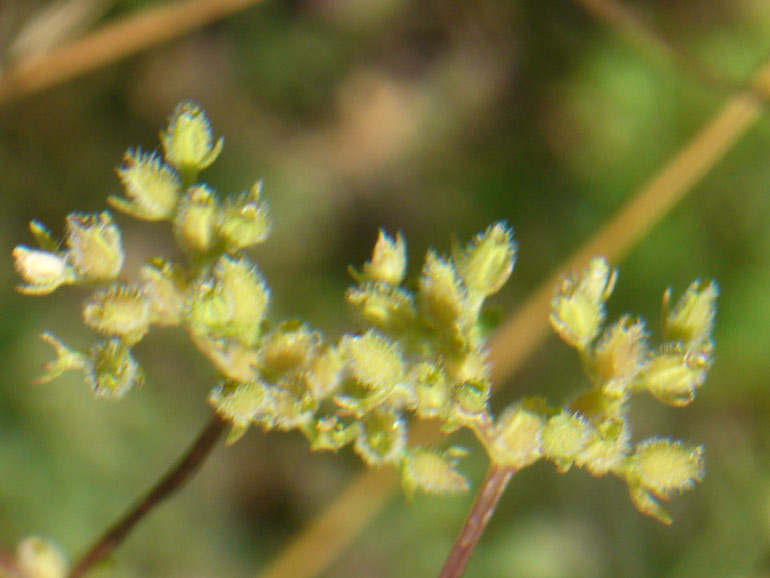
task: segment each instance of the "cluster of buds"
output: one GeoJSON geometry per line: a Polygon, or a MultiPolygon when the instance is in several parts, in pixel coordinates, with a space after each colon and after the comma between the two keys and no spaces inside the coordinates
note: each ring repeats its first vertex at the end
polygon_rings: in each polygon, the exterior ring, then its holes
{"type": "Polygon", "coordinates": [[[665,292],[663,302],[663,342],[656,348],[651,348],[643,321],[626,315],[604,328],[605,302],[613,288],[616,274],[603,259],[593,259],[581,275],[564,278],[552,301],[551,322],[558,334],[579,351],[586,372],[594,385],[549,419],[542,432],[543,452],[563,472],[574,464],[597,476],[611,472],[627,480],[632,500],[639,510],[665,523],[670,523],[670,516],[657,502],[690,487],[703,475],[702,448],[663,438],[648,438],[632,447],[627,415],[630,398],[634,393],[646,391],[668,405],[681,406],[691,402],[711,363],[712,336],[717,290],[715,283],[693,282],[674,308],[670,307],[671,289],[665,292]]]}
{"type": "Polygon", "coordinates": [[[626,478],[638,509],[666,522],[668,517],[655,501],[692,485],[702,474],[701,449],[658,438],[645,440],[632,449],[626,415],[630,394],[644,389],[673,406],[688,403],[703,380],[710,360],[716,286],[694,284],[672,310],[664,300],[664,344],[651,351],[643,322],[626,316],[605,328],[605,303],[613,289],[616,274],[603,259],[593,259],[582,275],[564,278],[553,301],[551,320],[556,331],[579,352],[594,386],[566,408],[550,407],[540,398],[515,402],[495,419],[488,406],[491,384],[484,343],[489,324],[482,308],[486,299],[500,290],[512,274],[516,253],[512,232],[504,223],[495,223],[464,245],[454,242],[450,256],[428,251],[417,283],[406,284],[406,245],[402,236],[380,232],[371,259],[351,274],[355,282],[345,296],[361,324],[360,330],[327,344],[322,334],[300,321],[269,322],[270,291],[258,268],[248,260],[244,250],[266,239],[271,224],[259,183],[243,194],[223,200],[197,176],[218,157],[223,139],[215,139],[203,111],[191,102],[178,105],[161,137],[162,156],[130,149],[117,171],[126,196],[107,199],[114,208],[137,219],[168,222],[187,263],[157,257],[142,267],[134,284],[120,279],[124,256],[120,232],[109,214],[68,216],[62,244],[35,220],[30,226],[39,248],[17,247],[13,254],[25,294],[47,294],[64,285],[97,285],[81,310],[84,323],[104,338],[85,352],[73,351],[48,332],[42,336],[58,353],[39,381],[48,381],[71,369],[82,370],[98,396],[119,398],[143,381],[143,371],[130,351],[155,325],[180,326],[216,369],[220,379],[207,398],[216,413],[232,425],[228,443],[237,441],[250,427],[301,431],[313,449],[337,451],[348,444],[370,466],[390,465],[400,469],[405,492],[453,493],[467,490],[469,484],[457,468],[461,448],[438,450],[419,446],[408,437],[411,418],[440,420],[446,433],[465,427],[474,433],[494,464],[515,471],[547,457],[563,472],[574,464],[600,476],[609,472],[626,478]]]}

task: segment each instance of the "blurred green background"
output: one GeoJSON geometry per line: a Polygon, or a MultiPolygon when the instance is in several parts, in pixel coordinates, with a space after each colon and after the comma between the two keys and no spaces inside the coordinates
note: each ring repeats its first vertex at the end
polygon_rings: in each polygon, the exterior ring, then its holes
{"type": "MultiPolygon", "coordinates": [[[[516,271],[495,301],[508,315],[704,125],[731,95],[727,85],[748,80],[770,51],[770,5],[767,0],[625,1],[623,5],[690,56],[686,63],[602,20],[572,0],[521,2],[506,0],[270,0],[39,93],[0,103],[0,289],[3,301],[0,326],[0,545],[8,550],[30,533],[53,538],[69,553],[79,552],[180,455],[210,414],[205,399],[214,373],[179,331],[155,330],[136,349],[148,382],[119,403],[95,400],[77,375],[34,387],[30,383],[53,353],[36,335],[50,329],[72,346],[87,347],[94,338],[80,324],[78,306],[87,294],[68,287],[42,299],[18,295],[10,254],[15,244],[31,242],[26,224],[36,217],[58,234],[68,211],[103,211],[106,197],[120,188],[113,170],[128,147],[156,148],[158,131],[177,102],[190,97],[202,105],[225,142],[224,154],[203,177],[223,194],[240,192],[262,177],[275,224],[273,236],[252,254],[273,290],[272,319],[301,316],[333,339],[352,326],[343,298],[348,264],[366,260],[380,227],[405,233],[414,276],[428,247],[447,250],[451,233],[464,240],[501,218],[513,226],[520,246],[516,271]]],[[[770,563],[770,120],[766,104],[762,118],[620,264],[620,278],[609,311],[641,314],[656,328],[661,294],[670,285],[678,296],[694,278],[716,278],[721,288],[716,330],[716,364],[693,405],[676,411],[641,397],[634,403],[632,428],[637,438],[659,433],[706,445],[707,477],[699,487],[669,504],[676,522],[668,528],[635,512],[621,480],[592,478],[580,470],[558,476],[550,464],[538,464],[515,476],[468,569],[468,578],[653,577],[769,577],[770,563]]],[[[207,578],[251,577],[364,468],[351,454],[311,454],[300,436],[252,431],[234,446],[217,449],[198,477],[173,500],[159,508],[117,552],[114,577],[207,578]]],[[[395,499],[321,576],[382,578],[436,575],[471,503],[468,497],[395,499]]],[[[162,3],[151,0],[6,0],[0,7],[0,66],[4,71],[59,42],[162,3]],[[53,6],[80,13],[62,34],[34,27],[53,6]]],[[[574,352],[552,336],[500,390],[499,400],[541,393],[555,402],[586,385],[574,352]]],[[[150,255],[174,252],[167,228],[117,216],[128,252],[128,274],[150,255]]],[[[487,462],[478,451],[461,466],[478,485],[487,462]]]]}

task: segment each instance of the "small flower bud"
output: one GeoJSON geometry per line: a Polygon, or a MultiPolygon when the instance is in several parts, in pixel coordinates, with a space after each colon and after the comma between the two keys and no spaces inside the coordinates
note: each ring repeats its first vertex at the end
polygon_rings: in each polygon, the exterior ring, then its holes
{"type": "Polygon", "coordinates": [[[259,201],[261,182],[257,182],[248,193],[239,196],[234,200],[228,200],[222,212],[222,217],[218,230],[219,237],[224,240],[228,252],[233,253],[262,242],[267,239],[271,228],[271,221],[266,204],[259,201]]]}
{"type": "Polygon", "coordinates": [[[616,396],[621,395],[641,369],[647,352],[645,340],[644,322],[638,320],[634,322],[629,317],[625,316],[605,330],[604,334],[595,347],[592,366],[597,378],[606,394],[616,396]]]}
{"type": "Polygon", "coordinates": [[[393,411],[385,410],[374,410],[366,415],[363,420],[363,426],[354,444],[354,449],[368,466],[378,466],[386,464],[395,464],[399,462],[406,446],[406,425],[403,419],[393,411]]]}
{"type": "Polygon", "coordinates": [[[62,285],[69,284],[75,280],[74,270],[69,266],[65,257],[55,253],[29,248],[21,245],[14,248],[12,253],[15,268],[26,284],[16,287],[19,292],[32,295],[42,295],[51,293],[62,285]]]}
{"type": "Polygon", "coordinates": [[[17,565],[24,578],[65,578],[68,567],[67,560],[61,551],[51,543],[36,537],[28,537],[17,546],[17,565]]]}
{"type": "Polygon", "coordinates": [[[293,320],[283,322],[271,332],[263,338],[260,344],[260,370],[270,379],[289,372],[304,370],[310,361],[314,352],[320,340],[320,336],[316,333],[312,332],[306,324],[293,320]]]}
{"type": "Polygon", "coordinates": [[[387,235],[384,230],[380,229],[371,260],[366,262],[363,267],[364,279],[372,281],[380,281],[392,285],[398,285],[403,281],[406,270],[406,247],[405,242],[401,234],[397,234],[395,240],[387,235]]]}
{"type": "Polygon", "coordinates": [[[123,265],[124,253],[122,248],[120,231],[113,222],[109,213],[105,211],[97,215],[82,215],[74,213],[68,215],[65,226],[66,236],[66,243],[69,248],[69,258],[78,276],[87,281],[96,281],[113,280],[118,276],[123,265]]]}
{"type": "Polygon", "coordinates": [[[542,443],[541,434],[545,425],[545,419],[537,413],[526,408],[524,403],[519,403],[507,408],[500,417],[496,425],[494,435],[489,448],[491,458],[495,464],[511,467],[517,470],[526,467],[542,457],[542,443]]]}
{"type": "Polygon", "coordinates": [[[218,415],[232,424],[233,428],[226,441],[229,446],[239,439],[245,433],[252,421],[263,415],[272,415],[274,411],[274,401],[273,394],[269,386],[260,380],[255,380],[250,382],[238,383],[227,383],[213,388],[208,397],[208,402],[215,410],[218,415]]]}
{"type": "Polygon", "coordinates": [[[164,151],[165,159],[187,178],[193,177],[200,171],[211,165],[221,152],[223,145],[222,137],[215,144],[210,124],[203,110],[195,104],[188,101],[177,106],[169,121],[166,130],[161,132],[160,138],[164,151]]]}
{"type": "Polygon", "coordinates": [[[698,280],[690,285],[673,310],[669,309],[671,293],[670,287],[665,293],[663,300],[664,324],[664,336],[667,341],[678,341],[685,345],[704,343],[710,341],[716,310],[716,299],[718,295],[718,288],[713,281],[703,286],[698,280]]]}
{"type": "Polygon", "coordinates": [[[439,453],[416,448],[408,451],[403,461],[401,473],[402,485],[407,498],[411,499],[417,490],[431,494],[453,495],[468,491],[470,482],[456,470],[456,460],[439,453]]]}
{"type": "Polygon", "coordinates": [[[356,310],[366,323],[384,331],[393,332],[401,332],[412,323],[416,316],[414,300],[411,294],[402,288],[380,281],[381,282],[365,282],[359,286],[351,287],[346,293],[346,299],[356,310]]]}
{"type": "Polygon", "coordinates": [[[469,293],[475,297],[483,298],[497,292],[508,280],[513,270],[515,260],[516,246],[512,239],[512,231],[502,223],[493,224],[483,233],[478,234],[466,248],[461,250],[455,249],[453,255],[459,273],[469,293]]]}
{"type": "Polygon", "coordinates": [[[630,450],[630,431],[623,416],[615,419],[609,419],[599,424],[595,429],[596,433],[582,452],[576,457],[575,462],[578,466],[583,467],[594,476],[601,476],[620,467],[630,450]]]}
{"type": "Polygon", "coordinates": [[[454,389],[452,413],[453,419],[459,423],[474,422],[480,419],[486,413],[488,400],[490,395],[491,385],[488,380],[481,380],[477,381],[467,381],[460,384],[454,389]]]}
{"type": "Polygon", "coordinates": [[[331,397],[339,388],[341,384],[344,365],[344,360],[338,348],[322,346],[321,352],[315,355],[312,360],[309,368],[305,375],[305,381],[308,389],[315,399],[322,400],[331,397]]]}
{"type": "Polygon", "coordinates": [[[124,156],[123,163],[117,170],[118,176],[124,188],[127,199],[114,196],[108,197],[108,202],[117,209],[136,218],[151,221],[169,219],[173,214],[181,192],[182,184],[178,175],[171,167],[163,163],[159,157],[155,154],[144,153],[140,150],[126,152],[124,156]]]}
{"type": "Polygon", "coordinates": [[[453,335],[458,331],[462,311],[467,297],[466,292],[452,264],[443,260],[434,251],[429,251],[426,257],[425,265],[419,283],[419,297],[422,314],[429,325],[439,330],[446,331],[453,335]]]}
{"type": "Polygon", "coordinates": [[[652,395],[664,403],[675,406],[683,406],[689,404],[694,398],[696,390],[704,382],[707,371],[711,363],[711,345],[702,343],[698,348],[688,351],[678,345],[665,345],[649,359],[639,377],[638,381],[641,386],[646,388],[652,395]]]}
{"type": "Polygon", "coordinates": [[[548,420],[541,433],[543,455],[556,463],[560,473],[566,472],[571,466],[573,462],[584,449],[596,434],[588,422],[578,413],[573,414],[563,411],[548,420]]]}
{"type": "Polygon", "coordinates": [[[435,364],[424,362],[413,369],[413,381],[415,385],[416,401],[416,411],[419,417],[426,419],[437,417],[447,414],[451,401],[450,386],[446,376],[435,364]]]}
{"type": "Polygon", "coordinates": [[[193,253],[204,253],[210,250],[217,240],[216,233],[219,217],[219,208],[214,192],[204,185],[199,185],[190,188],[180,202],[174,222],[174,232],[181,247],[193,253]]]}
{"type": "Polygon", "coordinates": [[[274,389],[275,408],[272,422],[277,429],[287,431],[294,429],[303,429],[307,427],[312,427],[312,417],[318,406],[318,401],[305,390],[303,381],[296,375],[294,379],[281,379],[274,389]]]}
{"type": "Polygon", "coordinates": [[[396,343],[390,341],[375,331],[370,329],[365,334],[352,337],[348,336],[344,337],[341,343],[341,347],[349,359],[350,370],[358,383],[365,388],[373,390],[384,389],[391,389],[404,380],[404,362],[400,349],[396,343]]]}
{"type": "Polygon", "coordinates": [[[703,446],[689,447],[680,442],[675,442],[662,438],[651,438],[641,442],[637,445],[628,470],[628,478],[645,488],[659,498],[666,499],[675,493],[681,492],[690,488],[702,479],[704,469],[702,457],[703,451],[703,446]]]}
{"type": "Polygon", "coordinates": [[[178,325],[182,321],[185,309],[185,293],[186,289],[184,280],[181,275],[172,264],[161,259],[156,259],[151,263],[142,267],[139,274],[142,284],[142,289],[150,307],[150,319],[153,324],[169,326],[178,325]]]}
{"type": "Polygon", "coordinates": [[[609,296],[614,286],[616,272],[610,269],[604,258],[594,258],[578,277],[566,277],[562,280],[552,301],[550,319],[552,326],[564,341],[584,352],[599,332],[605,316],[604,303],[609,296]]]}
{"type": "Polygon", "coordinates": [[[108,336],[120,336],[127,345],[131,345],[142,339],[149,329],[150,321],[150,306],[148,301],[140,288],[135,286],[116,285],[104,290],[98,290],[89,299],[84,306],[82,315],[85,324],[101,334],[108,336]]]}
{"type": "Polygon", "coordinates": [[[97,397],[120,398],[134,387],[141,386],[144,380],[144,376],[140,367],[131,354],[129,347],[116,338],[106,341],[102,341],[94,345],[89,352],[89,364],[87,376],[97,397]]]}
{"type": "Polygon", "coordinates": [[[269,292],[262,277],[253,265],[245,257],[237,260],[224,256],[218,261],[214,271],[214,279],[200,279],[193,288],[188,315],[189,322],[194,331],[216,337],[234,338],[249,348],[256,344],[261,331],[261,324],[266,313],[269,300],[269,292]]]}

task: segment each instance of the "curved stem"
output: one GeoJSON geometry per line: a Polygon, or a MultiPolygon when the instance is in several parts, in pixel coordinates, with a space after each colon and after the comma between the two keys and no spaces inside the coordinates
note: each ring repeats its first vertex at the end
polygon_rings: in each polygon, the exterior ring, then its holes
{"type": "Polygon", "coordinates": [[[492,463],[489,468],[472,508],[454,544],[440,573],[438,578],[459,578],[463,573],[470,557],[477,543],[488,523],[494,511],[497,504],[514,472],[513,468],[502,466],[492,463]]]}
{"type": "Polygon", "coordinates": [[[67,578],[81,578],[96,563],[111,553],[126,537],[138,522],[162,501],[179,489],[196,471],[208,456],[225,429],[226,422],[214,413],[205,427],[178,463],[138,502],[133,506],[111,527],[105,532],[73,566],[67,578]]]}

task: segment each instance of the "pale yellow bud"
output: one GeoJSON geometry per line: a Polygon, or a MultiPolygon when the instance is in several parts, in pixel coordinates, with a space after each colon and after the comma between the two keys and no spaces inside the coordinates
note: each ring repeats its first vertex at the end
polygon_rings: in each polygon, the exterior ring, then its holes
{"type": "Polygon", "coordinates": [[[364,264],[363,270],[366,280],[379,281],[392,285],[397,285],[401,283],[406,271],[406,247],[405,242],[401,234],[397,234],[395,240],[389,236],[381,229],[374,249],[372,258],[364,264]]]}
{"type": "Polygon", "coordinates": [[[624,417],[609,419],[599,424],[595,429],[596,435],[592,435],[591,439],[584,449],[576,457],[575,462],[578,466],[583,467],[594,476],[602,476],[621,467],[630,450],[630,432],[624,417]]]}
{"type": "Polygon", "coordinates": [[[641,369],[645,360],[647,350],[646,346],[644,325],[642,321],[632,321],[629,317],[625,316],[608,328],[595,347],[592,365],[597,378],[606,394],[617,396],[621,395],[641,369]]]}
{"type": "Polygon", "coordinates": [[[663,347],[649,359],[638,379],[640,386],[646,388],[654,397],[667,404],[677,406],[683,406],[689,404],[694,398],[696,391],[705,380],[706,374],[711,362],[711,347],[707,342],[692,350],[684,350],[679,344],[663,347]]]}
{"type": "Polygon", "coordinates": [[[359,434],[354,443],[354,449],[368,466],[378,466],[386,464],[397,464],[401,460],[406,444],[406,423],[396,412],[381,409],[372,411],[365,416],[359,434]]]}
{"type": "Polygon", "coordinates": [[[444,495],[452,495],[464,492],[469,489],[469,481],[456,470],[456,460],[442,454],[416,448],[407,452],[402,464],[401,474],[402,478],[402,486],[407,497],[411,499],[416,491],[420,491],[431,494],[444,495]]]}
{"type": "Polygon", "coordinates": [[[126,344],[133,344],[141,340],[148,331],[151,319],[149,303],[140,288],[135,286],[116,285],[108,289],[96,291],[85,304],[82,313],[84,322],[94,330],[106,336],[120,336],[126,344]]]}
{"type": "Polygon", "coordinates": [[[639,443],[631,460],[628,475],[629,479],[638,483],[658,497],[665,499],[676,493],[689,489],[702,479],[704,469],[702,456],[703,452],[703,446],[686,447],[683,443],[661,438],[650,438],[639,443]]]}
{"type": "Polygon", "coordinates": [[[161,159],[155,154],[149,154],[139,150],[127,152],[124,156],[123,165],[117,168],[117,173],[122,183],[127,199],[114,196],[108,197],[108,201],[112,206],[121,211],[137,218],[151,221],[167,219],[172,216],[181,192],[182,183],[179,177],[171,167],[162,163],[161,159]]]}
{"type": "Polygon", "coordinates": [[[88,281],[101,281],[115,279],[119,274],[123,264],[124,254],[122,247],[120,232],[107,211],[97,215],[82,215],[73,213],[68,215],[65,226],[66,234],[66,242],[69,248],[69,258],[78,276],[88,281]]]}
{"type": "Polygon", "coordinates": [[[455,249],[453,255],[459,273],[468,291],[475,299],[482,298],[495,293],[504,285],[509,278],[513,270],[515,259],[516,246],[512,239],[512,231],[502,223],[493,224],[483,233],[478,234],[468,246],[461,250],[455,249]]]}
{"type": "Polygon", "coordinates": [[[614,287],[616,272],[610,269],[604,258],[593,258],[579,276],[565,277],[559,285],[552,301],[550,319],[552,326],[564,341],[584,352],[599,332],[605,316],[604,303],[614,287]]]}
{"type": "Polygon", "coordinates": [[[215,268],[213,279],[201,279],[193,287],[188,314],[188,320],[194,331],[216,337],[235,338],[244,345],[251,346],[256,344],[261,331],[261,324],[266,313],[269,302],[269,291],[262,277],[253,265],[245,258],[236,260],[226,255],[219,259],[215,268]]]}
{"type": "Polygon", "coordinates": [[[189,189],[181,201],[174,222],[174,232],[178,241],[183,248],[194,253],[204,253],[212,249],[217,240],[216,232],[219,221],[219,208],[214,192],[204,185],[199,185],[189,189]]]}
{"type": "Polygon", "coordinates": [[[149,302],[150,308],[151,322],[160,325],[177,325],[182,321],[185,309],[185,297],[186,287],[181,274],[169,263],[160,259],[156,259],[150,264],[143,266],[139,274],[142,281],[143,292],[149,302]]]}
{"type": "Polygon", "coordinates": [[[316,333],[312,332],[306,324],[292,320],[281,323],[270,333],[264,337],[260,344],[260,369],[269,380],[281,374],[293,371],[304,370],[309,363],[314,352],[320,341],[320,336],[316,333]]]}
{"type": "Polygon", "coordinates": [[[61,285],[72,283],[76,277],[73,270],[68,264],[66,258],[56,253],[29,248],[24,246],[16,246],[12,253],[15,268],[26,284],[18,286],[18,291],[22,293],[36,295],[48,294],[54,291],[61,285]]]}
{"type": "Polygon", "coordinates": [[[120,398],[134,387],[141,386],[144,380],[143,372],[131,353],[128,347],[118,339],[114,338],[107,341],[100,342],[93,346],[89,352],[89,365],[87,375],[97,397],[120,398]]]}
{"type": "Polygon", "coordinates": [[[227,439],[227,445],[232,444],[242,436],[253,421],[262,415],[274,413],[274,397],[269,387],[263,381],[254,380],[243,383],[229,383],[213,388],[208,397],[208,401],[214,408],[218,415],[232,424],[233,428],[227,439]]]}
{"type": "Polygon", "coordinates": [[[671,291],[670,287],[665,293],[663,301],[664,321],[664,337],[671,341],[679,341],[686,346],[710,341],[716,310],[716,299],[718,295],[718,288],[713,281],[703,286],[698,280],[690,285],[673,310],[669,310],[671,291]]]}
{"type": "Polygon", "coordinates": [[[542,455],[542,443],[541,434],[545,425],[545,419],[536,412],[526,409],[523,404],[516,404],[506,409],[498,420],[489,450],[492,461],[497,464],[507,466],[517,470],[525,467],[540,459],[542,455]]]}
{"type": "Polygon", "coordinates": [[[579,414],[573,414],[563,411],[548,420],[541,433],[543,455],[556,463],[560,472],[567,471],[577,457],[597,434],[587,421],[579,414]]]}
{"type": "Polygon", "coordinates": [[[357,382],[362,386],[368,389],[390,389],[403,381],[405,368],[403,358],[399,346],[373,330],[369,330],[363,335],[351,337],[347,336],[342,339],[341,346],[349,360],[350,369],[357,382]]]}
{"type": "Polygon", "coordinates": [[[184,102],[177,106],[169,121],[166,130],[161,132],[160,139],[163,146],[165,159],[187,178],[210,166],[221,152],[223,145],[223,138],[214,142],[211,126],[205,114],[200,107],[191,102],[184,102]]]}
{"type": "Polygon", "coordinates": [[[412,323],[416,316],[414,300],[411,294],[404,289],[382,282],[366,282],[358,286],[352,287],[346,292],[346,299],[367,323],[384,331],[395,332],[402,331],[412,323]]]}
{"type": "Polygon", "coordinates": [[[238,196],[234,199],[228,199],[222,212],[222,216],[218,231],[219,236],[225,243],[228,252],[233,253],[239,250],[247,248],[266,240],[269,235],[272,224],[266,203],[260,200],[261,181],[253,186],[249,192],[238,196]]]}
{"type": "Polygon", "coordinates": [[[49,542],[36,537],[28,537],[17,546],[17,565],[24,578],[65,578],[68,568],[68,564],[65,557],[59,549],[49,542]]]}
{"type": "Polygon", "coordinates": [[[416,397],[415,401],[417,414],[422,418],[431,418],[443,415],[448,412],[451,400],[450,385],[443,371],[434,364],[423,362],[413,368],[411,382],[415,383],[415,391],[416,397]]]}
{"type": "Polygon", "coordinates": [[[339,388],[341,384],[344,365],[344,360],[338,348],[324,347],[321,352],[314,356],[312,360],[309,368],[305,375],[305,379],[308,389],[315,398],[321,400],[331,397],[339,388]]]}
{"type": "Polygon", "coordinates": [[[429,251],[426,257],[425,265],[419,283],[419,295],[421,310],[427,322],[436,329],[443,330],[453,334],[457,331],[461,320],[461,315],[467,295],[465,290],[452,264],[442,260],[434,251],[429,251]]]}

